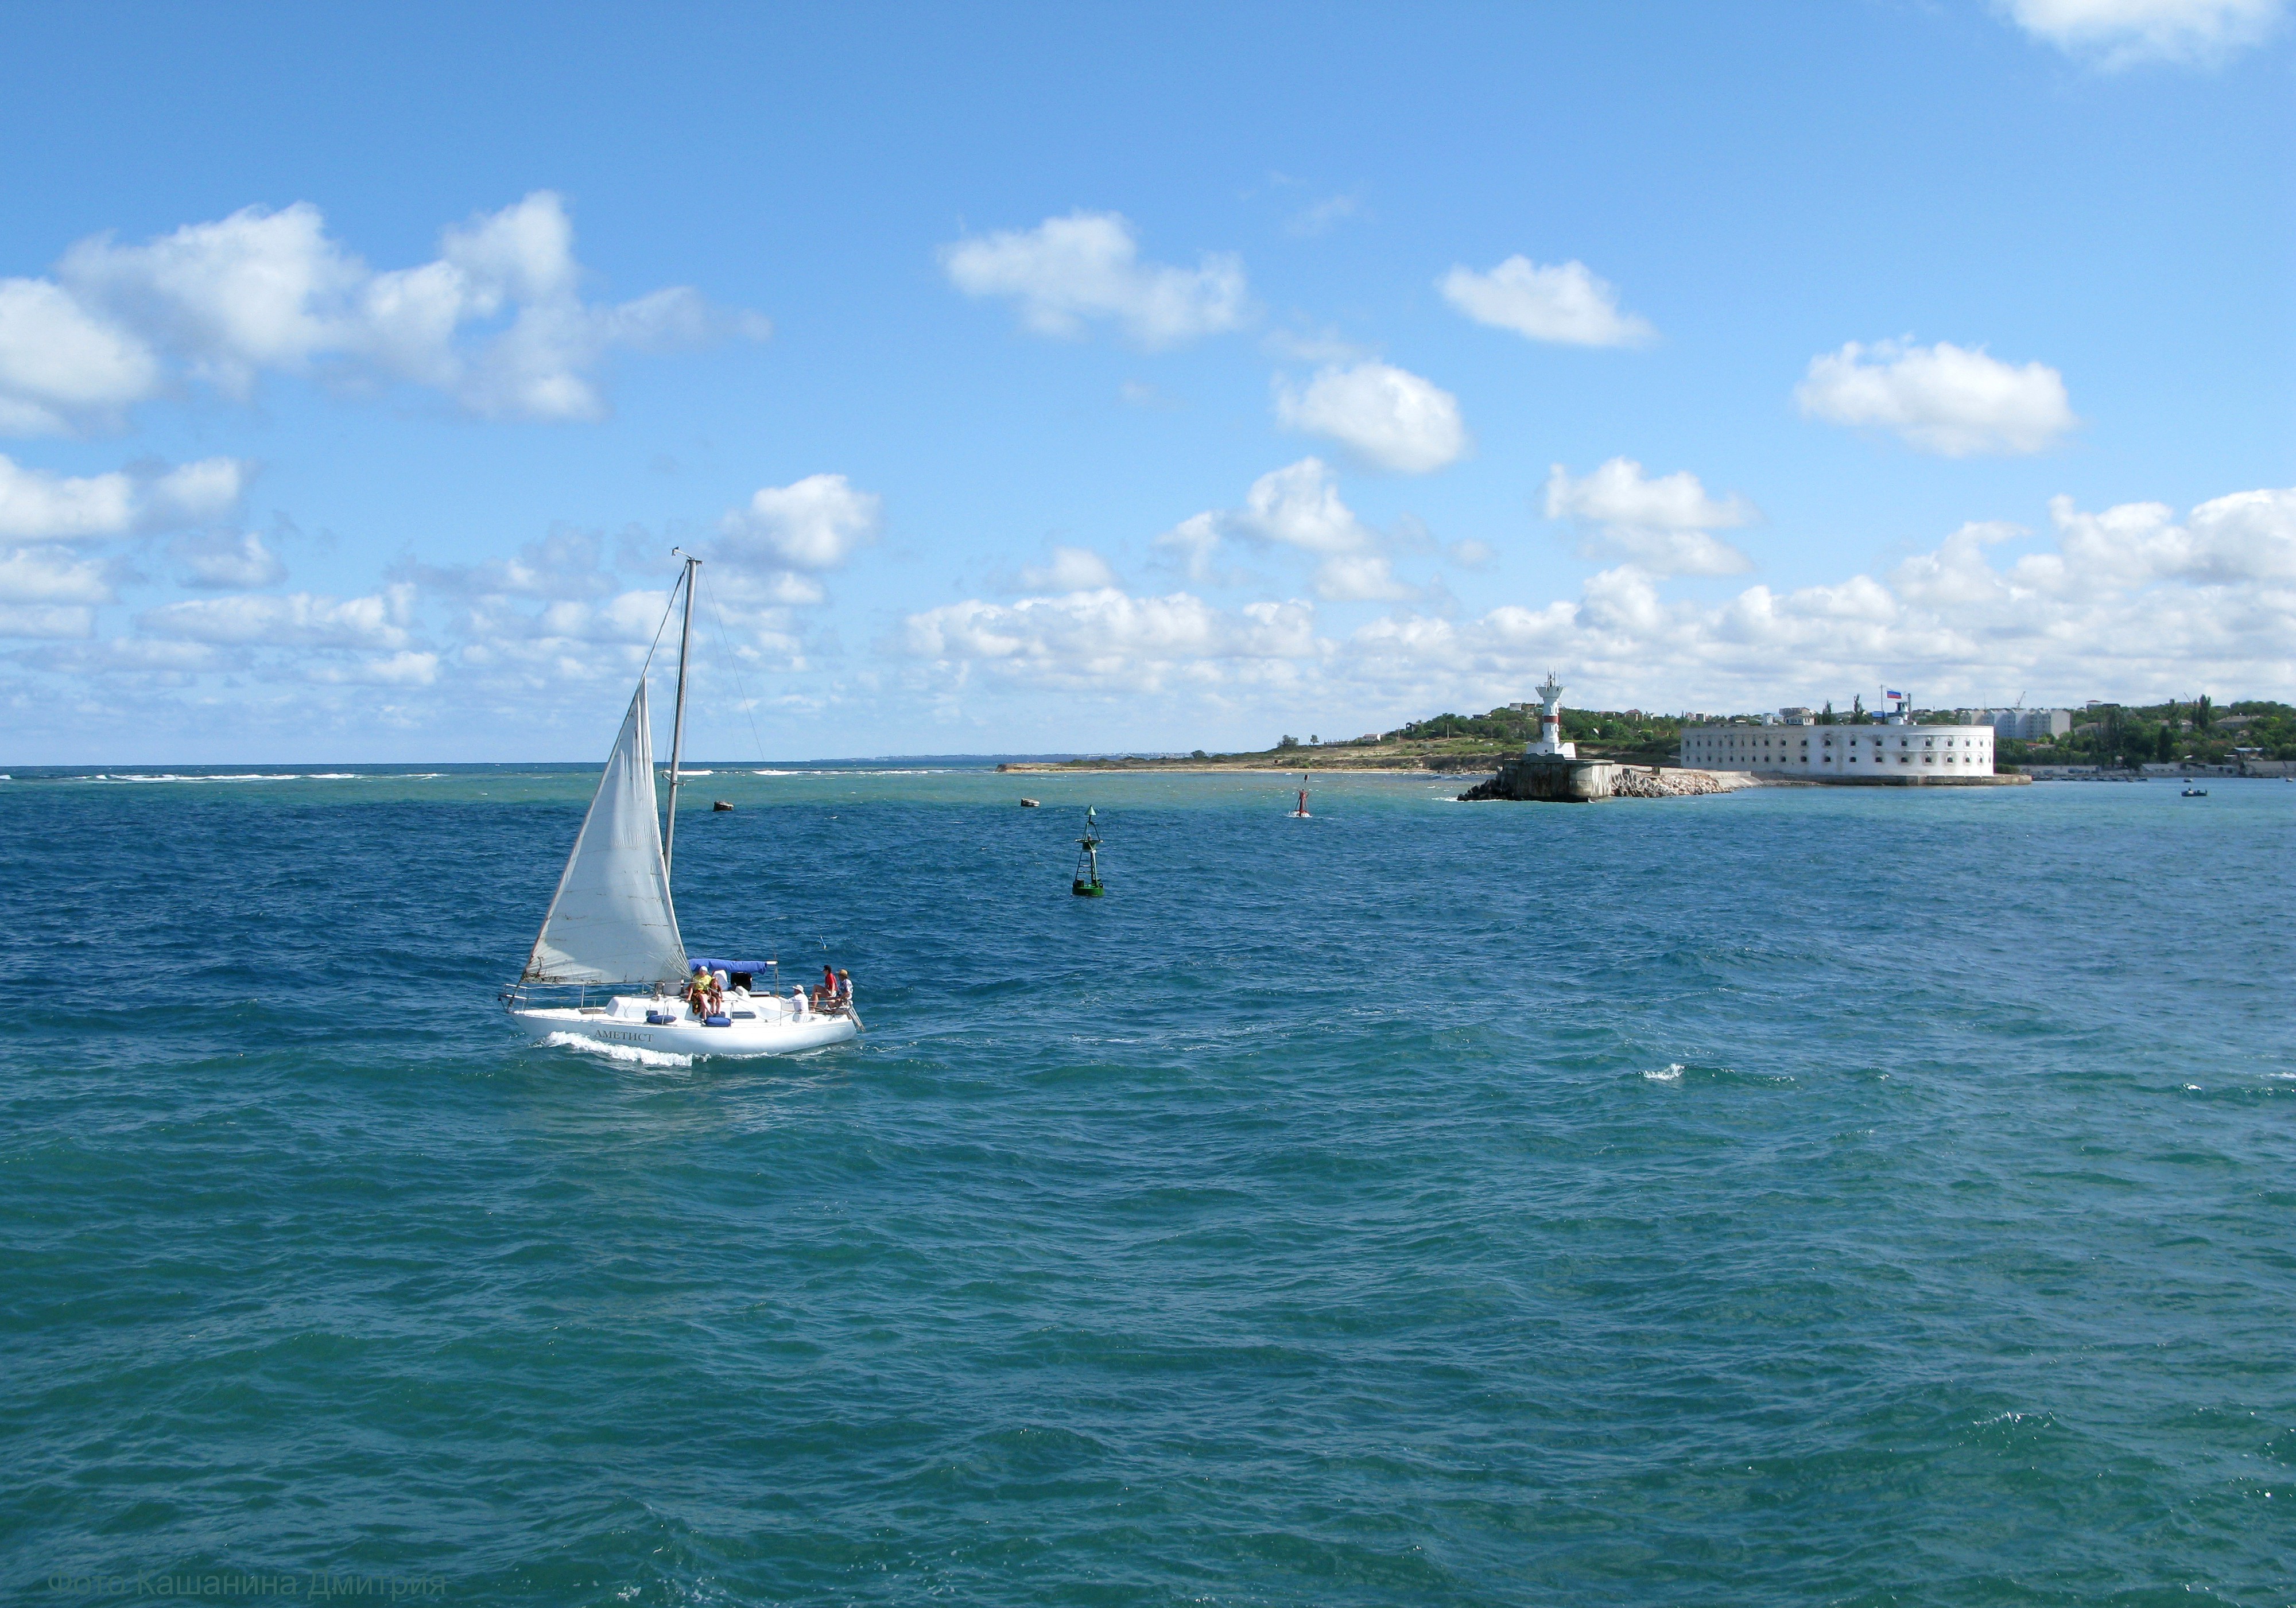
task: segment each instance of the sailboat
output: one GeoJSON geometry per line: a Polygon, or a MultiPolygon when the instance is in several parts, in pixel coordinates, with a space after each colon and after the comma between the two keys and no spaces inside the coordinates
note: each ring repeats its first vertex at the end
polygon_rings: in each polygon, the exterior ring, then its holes
{"type": "Polygon", "coordinates": [[[778,964],[689,955],[680,934],[671,895],[670,865],[675,838],[696,559],[683,554],[685,602],[669,770],[668,827],[657,816],[647,683],[644,670],[520,980],[503,997],[512,1021],[538,1039],[560,1034],[686,1056],[743,1057],[788,1054],[852,1039],[861,1025],[848,1002],[815,1002],[797,985],[784,997],[778,987],[778,964]],[[697,967],[712,981],[725,973],[718,993],[692,1001],[683,992],[697,967]],[[537,990],[554,999],[570,993],[573,1004],[537,1004],[537,990]]]}

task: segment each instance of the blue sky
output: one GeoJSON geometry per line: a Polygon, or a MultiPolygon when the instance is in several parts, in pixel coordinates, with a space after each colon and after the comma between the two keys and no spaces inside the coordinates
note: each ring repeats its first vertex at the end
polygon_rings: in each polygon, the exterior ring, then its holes
{"type": "Polygon", "coordinates": [[[1910,681],[1924,702],[2296,694],[2296,317],[2292,316],[2292,27],[2284,0],[1947,0],[1832,5],[1028,8],[12,8],[0,27],[0,123],[15,153],[0,222],[0,751],[9,762],[590,759],[610,740],[681,544],[709,556],[698,748],[725,757],[1258,745],[1520,699],[1552,664],[1585,704],[1711,710],[1837,699],[1910,681]]]}

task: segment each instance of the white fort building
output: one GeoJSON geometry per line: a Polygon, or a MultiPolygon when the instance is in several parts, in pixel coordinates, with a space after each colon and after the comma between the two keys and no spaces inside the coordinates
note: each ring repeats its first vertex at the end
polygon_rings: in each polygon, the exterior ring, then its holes
{"type": "Polygon", "coordinates": [[[1726,724],[1683,727],[1680,765],[1687,768],[1766,773],[1824,780],[1932,781],[1993,775],[1997,730],[1992,725],[1915,725],[1901,699],[1896,710],[1875,725],[1819,725],[1807,708],[1789,708],[1759,724],[1726,724]]]}

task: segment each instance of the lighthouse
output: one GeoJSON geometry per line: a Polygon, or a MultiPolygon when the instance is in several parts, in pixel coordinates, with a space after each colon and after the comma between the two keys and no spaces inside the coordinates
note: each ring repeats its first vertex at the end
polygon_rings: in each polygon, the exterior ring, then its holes
{"type": "Polygon", "coordinates": [[[1576,759],[1575,744],[1562,741],[1561,737],[1559,706],[1563,688],[1551,669],[1546,681],[1535,690],[1542,701],[1538,738],[1525,746],[1525,756],[1576,759]]]}

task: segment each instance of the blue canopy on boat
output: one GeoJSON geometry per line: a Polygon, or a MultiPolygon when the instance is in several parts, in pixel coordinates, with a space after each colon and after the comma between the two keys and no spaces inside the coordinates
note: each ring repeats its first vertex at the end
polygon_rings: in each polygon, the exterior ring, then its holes
{"type": "Polygon", "coordinates": [[[688,956],[689,970],[696,965],[709,970],[724,970],[730,973],[737,972],[758,972],[770,969],[776,963],[718,958],[699,956],[688,956]]]}

